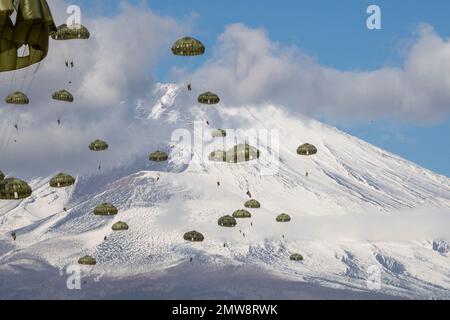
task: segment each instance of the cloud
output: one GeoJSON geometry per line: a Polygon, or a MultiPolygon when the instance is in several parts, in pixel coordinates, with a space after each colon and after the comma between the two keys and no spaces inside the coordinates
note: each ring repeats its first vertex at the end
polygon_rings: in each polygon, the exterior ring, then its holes
{"type": "MultiPolygon", "coordinates": [[[[143,5],[137,6],[122,3],[118,15],[92,18],[83,16],[83,23],[91,30],[91,40],[51,41],[50,53],[36,72],[36,66],[13,73],[1,74],[0,96],[7,96],[11,91],[21,90],[26,92],[31,101],[30,105],[21,109],[10,106],[0,108],[0,160],[3,171],[22,177],[33,175],[45,175],[58,171],[68,170],[75,175],[90,172],[102,161],[105,166],[115,164],[122,159],[126,159],[138,152],[149,152],[152,142],[158,140],[158,132],[153,132],[152,127],[135,119],[135,109],[139,100],[150,98],[152,88],[154,84],[153,71],[159,58],[169,52],[172,41],[188,30],[189,26],[172,18],[159,16],[143,5]],[[104,139],[110,143],[111,148],[106,155],[89,154],[88,144],[96,138],[104,139]],[[74,94],[75,100],[73,104],[61,103],[51,100],[51,93],[61,89],[67,89],[74,94]],[[64,61],[74,61],[75,69],[66,69],[64,61]],[[19,134],[13,129],[16,122],[19,126],[19,134]],[[63,126],[58,126],[57,119],[61,119],[63,126]]],[[[52,10],[57,24],[65,23],[67,4],[62,1],[52,1],[52,10]]]]}
{"type": "Polygon", "coordinates": [[[296,49],[272,41],[263,29],[252,29],[242,24],[228,25],[219,39],[212,58],[195,72],[194,81],[205,88],[220,93],[225,103],[231,105],[271,103],[284,105],[293,112],[339,120],[383,119],[424,124],[442,120],[450,115],[450,42],[439,37],[430,26],[420,26],[414,42],[406,55],[403,67],[399,68],[386,67],[370,71],[345,71],[323,66],[313,59],[301,53],[296,49]]]}

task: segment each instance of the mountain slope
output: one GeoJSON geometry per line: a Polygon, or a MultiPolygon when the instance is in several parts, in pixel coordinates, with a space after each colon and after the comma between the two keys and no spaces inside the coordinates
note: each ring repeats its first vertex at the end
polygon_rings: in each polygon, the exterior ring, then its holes
{"type": "Polygon", "coordinates": [[[98,266],[83,269],[88,276],[101,275],[108,279],[135,278],[186,265],[191,256],[200,269],[248,268],[291,282],[305,282],[333,288],[368,291],[366,283],[369,266],[377,266],[382,271],[382,287],[376,294],[429,298],[450,298],[450,282],[447,226],[450,218],[450,179],[440,176],[326,125],[290,114],[275,106],[253,106],[205,108],[194,105],[195,98],[176,85],[159,85],[154,91],[161,97],[152,103],[141,103],[136,110],[140,121],[147,121],[160,132],[166,132],[169,139],[175,129],[186,128],[195,143],[166,141],[160,145],[172,156],[167,164],[153,164],[146,160],[147,154],[137,155],[136,160],[91,176],[78,177],[77,185],[71,189],[54,191],[48,187],[48,178],[39,178],[32,182],[34,192],[32,197],[19,203],[0,202],[0,276],[10,274],[18,265],[33,268],[31,261],[40,261],[58,270],[75,263],[79,257],[89,254],[97,258],[98,266]],[[245,129],[276,130],[280,138],[279,147],[260,138],[261,160],[240,164],[211,163],[206,160],[210,151],[228,149],[237,143],[256,140],[256,132],[245,129]],[[242,208],[248,192],[262,203],[262,209],[251,210],[253,219],[239,222],[235,229],[223,229],[216,224],[219,218],[242,208]],[[108,201],[120,209],[118,217],[103,218],[92,215],[93,207],[108,201]],[[314,144],[320,151],[315,157],[302,157],[296,154],[297,147],[306,142],[314,144]],[[213,125],[229,129],[227,139],[213,139],[205,123],[207,119],[213,125]],[[196,229],[205,235],[205,242],[198,244],[185,243],[183,233],[196,229]],[[129,223],[130,232],[113,233],[110,226],[119,220],[129,223]],[[290,214],[293,222],[287,224],[276,223],[275,217],[282,212],[290,214]],[[303,263],[290,262],[288,257],[296,251],[306,257],[303,263]],[[12,242],[9,236],[10,230],[17,230],[18,241],[12,242]],[[243,129],[233,136],[231,128],[243,129]],[[270,168],[276,168],[272,174],[267,174],[270,168]]]}

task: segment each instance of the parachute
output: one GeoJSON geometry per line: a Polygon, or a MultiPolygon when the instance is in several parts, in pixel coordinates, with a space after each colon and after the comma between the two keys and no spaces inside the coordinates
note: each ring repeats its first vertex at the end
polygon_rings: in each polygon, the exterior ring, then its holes
{"type": "Polygon", "coordinates": [[[74,101],[73,95],[69,92],[66,90],[59,90],[61,91],[54,92],[52,95],[52,99],[54,100],[66,102],[70,102],[70,103],[74,101]]]}
{"type": "Polygon", "coordinates": [[[106,151],[109,147],[108,143],[100,140],[95,140],[89,145],[89,149],[92,151],[106,151]]]}
{"type": "Polygon", "coordinates": [[[90,33],[88,29],[84,26],[80,24],[73,24],[69,26],[65,24],[64,24],[57,27],[56,31],[51,34],[52,39],[57,40],[64,40],[85,39],[89,39],[90,37],[90,33]]]}
{"type": "Polygon", "coordinates": [[[5,177],[4,173],[0,170],[0,181],[3,181],[5,177]]]}
{"type": "Polygon", "coordinates": [[[302,255],[295,253],[296,254],[292,254],[290,257],[290,260],[293,261],[303,261],[304,259],[302,255]]]}
{"type": "Polygon", "coordinates": [[[227,152],[221,150],[212,152],[209,156],[210,161],[220,162],[235,163],[239,163],[246,162],[258,159],[261,153],[258,149],[248,144],[239,144],[234,147],[227,152]]]}
{"type": "Polygon", "coordinates": [[[116,223],[112,226],[112,230],[115,231],[125,231],[129,230],[129,226],[125,223],[120,221],[116,223]]]}
{"type": "Polygon", "coordinates": [[[291,217],[289,215],[282,213],[284,214],[280,214],[276,219],[277,222],[284,223],[289,222],[291,221],[291,217]]]}
{"type": "Polygon", "coordinates": [[[107,203],[103,203],[95,208],[94,211],[94,215],[101,216],[111,216],[116,215],[118,214],[118,210],[114,205],[107,203]]]}
{"type": "Polygon", "coordinates": [[[260,208],[261,206],[261,204],[256,200],[252,200],[254,199],[250,200],[245,203],[245,207],[248,208],[260,208]]]}
{"type": "Polygon", "coordinates": [[[198,101],[200,104],[204,104],[211,105],[218,104],[220,101],[220,99],[218,95],[214,93],[210,92],[205,92],[198,97],[198,101]]]}
{"type": "Polygon", "coordinates": [[[164,162],[168,160],[168,156],[167,154],[163,152],[158,150],[158,151],[151,153],[149,157],[149,160],[155,162],[164,162]]]}
{"type": "Polygon", "coordinates": [[[29,98],[23,93],[19,91],[15,91],[17,92],[12,93],[5,98],[5,102],[8,104],[22,105],[26,105],[29,104],[29,98]]]}
{"type": "Polygon", "coordinates": [[[198,40],[191,37],[185,37],[183,38],[178,40],[173,44],[172,49],[173,54],[179,56],[194,56],[203,55],[205,52],[205,46],[198,40]]]}
{"type": "Polygon", "coordinates": [[[8,178],[0,181],[0,200],[18,200],[27,198],[32,195],[32,190],[30,186],[25,182],[19,179],[13,178],[8,178]]]}
{"type": "Polygon", "coordinates": [[[49,39],[50,33],[55,32],[56,29],[51,12],[46,0],[0,0],[0,72],[6,72],[21,69],[40,62],[47,56],[49,48],[49,39]],[[24,56],[19,56],[18,51],[22,46],[28,46],[28,55],[24,56]],[[14,24],[11,18],[12,14],[16,12],[16,21],[14,24]]]}
{"type": "Polygon", "coordinates": [[[204,240],[204,236],[200,233],[196,231],[192,231],[185,233],[183,237],[184,239],[184,240],[192,242],[203,242],[204,240]]]}
{"type": "Polygon", "coordinates": [[[227,215],[228,216],[221,217],[218,221],[219,226],[224,227],[229,227],[227,228],[235,227],[237,224],[237,222],[235,218],[231,216],[227,215]]]}
{"type": "Polygon", "coordinates": [[[317,154],[318,151],[316,147],[315,146],[308,143],[307,143],[298,147],[297,152],[300,155],[308,156],[317,154]]]}
{"type": "Polygon", "coordinates": [[[225,138],[227,135],[225,130],[221,129],[217,129],[212,132],[212,137],[217,138],[225,138]]]}
{"type": "Polygon", "coordinates": [[[82,265],[96,265],[97,262],[96,261],[93,257],[89,256],[85,256],[81,258],[78,261],[79,264],[82,265]]]}
{"type": "Polygon", "coordinates": [[[239,219],[251,218],[252,216],[250,212],[246,210],[238,210],[234,212],[233,215],[234,218],[239,219]]]}
{"type": "Polygon", "coordinates": [[[75,184],[75,178],[67,174],[63,173],[60,173],[54,177],[50,180],[50,186],[53,188],[62,188],[71,186],[75,184]]]}

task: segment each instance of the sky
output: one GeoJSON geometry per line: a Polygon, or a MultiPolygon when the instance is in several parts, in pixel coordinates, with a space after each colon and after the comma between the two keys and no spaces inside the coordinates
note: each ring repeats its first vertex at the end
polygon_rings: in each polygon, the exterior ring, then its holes
{"type": "MultiPolygon", "coordinates": [[[[431,5],[428,1],[381,1],[349,0],[344,2],[329,0],[285,0],[277,1],[263,0],[225,1],[193,0],[189,1],[171,0],[153,0],[145,4],[158,14],[186,21],[193,21],[192,33],[201,39],[209,47],[216,45],[218,37],[229,24],[242,23],[251,28],[264,28],[272,40],[289,47],[294,47],[317,60],[322,65],[345,71],[374,70],[385,67],[400,67],[404,64],[405,55],[417,35],[417,30],[423,23],[432,26],[438,35],[444,39],[450,37],[450,22],[447,15],[450,10],[450,2],[443,0],[434,0],[431,5]],[[382,15],[382,30],[368,30],[366,26],[367,7],[372,4],[380,6],[382,15]]],[[[431,123],[426,123],[396,120],[392,121],[376,118],[369,121],[357,121],[353,119],[333,119],[324,114],[316,117],[365,140],[441,174],[450,176],[450,124],[449,117],[441,117],[431,123]],[[431,147],[434,152],[422,152],[431,147]]],[[[79,0],[80,5],[87,10],[87,14],[95,16],[100,14],[115,15],[120,5],[119,1],[112,5],[113,1],[96,1],[97,5],[93,8],[92,2],[79,0]]],[[[163,80],[170,80],[169,69],[178,62],[170,58],[162,60],[156,71],[157,77],[163,80]]],[[[128,1],[140,5],[143,1],[128,1]]]]}
{"type": "MultiPolygon", "coordinates": [[[[450,8],[450,2],[443,0],[434,0],[432,6],[424,1],[367,1],[353,0],[343,1],[253,0],[227,2],[199,0],[123,1],[49,0],[56,21],[61,24],[66,16],[64,12],[68,4],[81,5],[83,20],[95,35],[90,44],[80,43],[76,50],[65,44],[54,44],[47,60],[41,68],[39,77],[55,87],[68,76],[52,63],[73,54],[77,57],[76,92],[81,98],[79,115],[70,114],[72,127],[56,136],[52,123],[22,138],[32,146],[40,139],[48,139],[57,146],[64,140],[68,146],[76,143],[85,132],[96,130],[99,135],[117,131],[119,125],[125,131],[118,138],[125,144],[129,136],[147,134],[144,128],[128,128],[128,112],[110,106],[135,95],[144,94],[153,82],[184,81],[188,72],[195,83],[205,83],[220,89],[232,104],[271,102],[285,106],[290,112],[305,114],[330,124],[436,172],[450,176],[450,151],[448,139],[450,135],[450,46],[449,42],[450,24],[446,15],[450,8]],[[168,52],[173,40],[188,33],[202,40],[208,49],[204,57],[190,60],[188,70],[168,52]],[[379,5],[382,13],[382,30],[367,30],[367,7],[371,4],[379,5]],[[86,123],[86,117],[98,121],[86,123]],[[63,50],[65,57],[57,56],[63,50]],[[92,105],[98,109],[93,114],[92,105]],[[97,120],[98,114],[105,115],[97,120]]],[[[37,101],[42,101],[40,119],[31,119],[29,113],[17,114],[29,128],[47,118],[47,96],[40,93],[40,83],[32,86],[37,101]]],[[[36,162],[46,163],[47,151],[35,150],[36,162]]],[[[131,151],[140,146],[130,144],[131,151]]],[[[71,157],[69,148],[64,156],[71,157]]]]}

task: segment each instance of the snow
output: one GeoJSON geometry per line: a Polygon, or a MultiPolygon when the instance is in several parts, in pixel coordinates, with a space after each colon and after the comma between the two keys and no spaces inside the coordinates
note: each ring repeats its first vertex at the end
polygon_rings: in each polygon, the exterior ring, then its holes
{"type": "Polygon", "coordinates": [[[70,297],[58,272],[77,262],[79,257],[89,254],[96,258],[98,265],[84,270],[86,278],[102,277],[93,296],[176,298],[280,298],[280,291],[287,290],[283,298],[450,298],[449,247],[450,232],[446,229],[450,218],[450,179],[436,174],[329,126],[286,112],[281,106],[220,106],[215,109],[201,110],[182,88],[173,84],[159,84],[153,91],[159,97],[152,105],[138,104],[139,121],[148,121],[157,131],[170,133],[179,128],[189,128],[193,138],[202,141],[191,146],[186,141],[161,143],[163,148],[172,155],[166,164],[149,163],[146,152],[142,157],[90,176],[80,176],[73,188],[55,190],[48,187],[48,176],[31,181],[33,196],[20,202],[0,202],[0,279],[9,279],[0,284],[0,298],[11,298],[22,293],[31,298],[37,293],[32,289],[46,278],[51,286],[41,298],[70,297]],[[212,163],[205,161],[209,152],[256,138],[240,132],[225,139],[213,139],[208,132],[193,132],[194,121],[199,121],[204,130],[206,116],[219,128],[280,130],[279,167],[274,175],[264,175],[268,164],[276,162],[276,149],[261,140],[262,164],[254,161],[243,164],[212,163]],[[238,221],[238,227],[230,229],[218,227],[217,219],[243,207],[248,189],[262,205],[262,209],[252,209],[252,220],[238,221]],[[367,288],[368,268],[375,265],[383,272],[381,290],[372,292],[367,288]],[[116,217],[94,217],[93,208],[107,201],[120,209],[116,217]],[[306,142],[316,145],[320,152],[311,158],[296,155],[297,147],[306,142]],[[186,243],[182,237],[184,233],[195,229],[205,235],[204,243],[186,243]],[[129,232],[113,232],[110,227],[120,220],[131,226],[129,232]],[[276,223],[275,218],[279,213],[289,213],[293,222],[286,224],[276,223]],[[231,270],[255,271],[250,278],[240,271],[224,286],[231,270]],[[297,251],[306,259],[301,263],[289,261],[289,256],[297,251]],[[254,284],[258,282],[274,285],[271,291],[254,284]],[[258,291],[244,290],[244,285],[250,283],[258,291]],[[18,240],[13,242],[9,234],[17,230],[18,240]],[[192,162],[185,164],[181,161],[192,154],[192,162]],[[189,286],[197,288],[187,296],[186,290],[189,286]],[[193,276],[200,271],[205,277],[193,276]]]}

